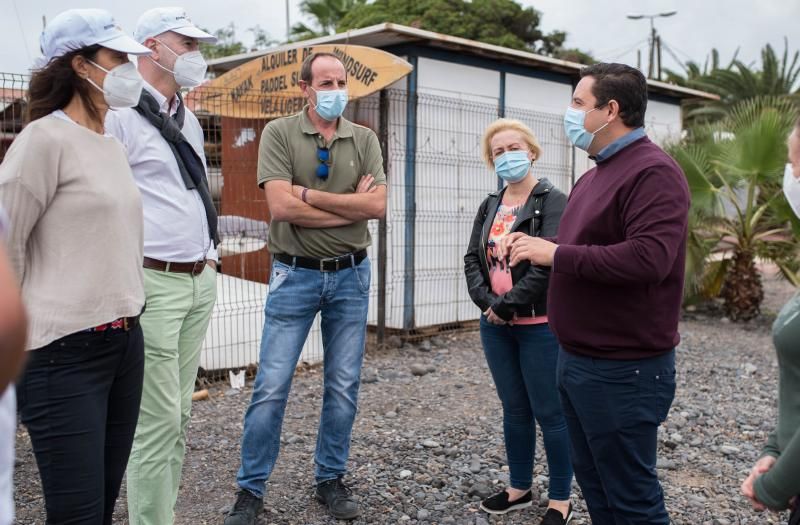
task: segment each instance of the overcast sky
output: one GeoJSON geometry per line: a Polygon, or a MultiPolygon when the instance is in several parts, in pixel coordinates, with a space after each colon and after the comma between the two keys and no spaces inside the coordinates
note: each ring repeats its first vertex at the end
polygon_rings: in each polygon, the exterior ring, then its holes
{"type": "MultiPolygon", "coordinates": [[[[656,27],[665,43],[681,61],[692,59],[702,64],[712,47],[719,49],[723,60],[728,61],[739,46],[740,58],[748,62],[758,61],[760,47],[769,42],[782,53],[784,36],[790,37],[790,50],[800,49],[800,0],[523,0],[521,4],[534,6],[543,13],[543,30],[548,31],[558,29],[568,32],[567,46],[581,48],[606,61],[619,61],[636,65],[636,49],[640,49],[646,65],[649,22],[627,20],[626,14],[648,14],[677,10],[676,16],[656,20],[656,27]]],[[[38,40],[42,27],[42,16],[50,19],[61,11],[73,7],[101,7],[111,10],[125,30],[131,33],[141,12],[151,7],[176,4],[168,0],[140,0],[133,2],[102,0],[0,0],[0,72],[26,72],[34,57],[39,55],[38,40]]],[[[233,22],[242,41],[249,44],[253,39],[246,29],[258,24],[274,38],[283,39],[286,33],[286,0],[222,0],[205,2],[183,2],[196,24],[213,30],[233,22]]],[[[289,0],[291,24],[301,20],[299,9],[300,0],[289,0]]],[[[676,62],[665,49],[663,59],[664,67],[679,68],[676,62]]]]}

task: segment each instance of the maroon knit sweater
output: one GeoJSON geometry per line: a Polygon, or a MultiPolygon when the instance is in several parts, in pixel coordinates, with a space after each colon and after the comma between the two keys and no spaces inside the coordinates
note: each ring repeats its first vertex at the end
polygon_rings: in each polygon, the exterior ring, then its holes
{"type": "Polygon", "coordinates": [[[550,326],[566,351],[586,356],[610,359],[636,359],[655,356],[672,350],[679,342],[678,323],[683,287],[688,215],[690,197],[686,178],[677,163],[645,136],[630,144],[583,175],[573,189],[560,223],[548,297],[548,315],[550,326]]]}

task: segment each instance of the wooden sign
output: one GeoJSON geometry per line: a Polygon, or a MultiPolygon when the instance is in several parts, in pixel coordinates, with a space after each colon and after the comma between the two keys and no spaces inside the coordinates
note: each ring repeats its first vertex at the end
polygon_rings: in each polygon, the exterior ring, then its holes
{"type": "Polygon", "coordinates": [[[409,74],[413,68],[410,63],[396,56],[381,50],[364,46],[331,44],[293,48],[262,56],[244,64],[226,73],[195,90],[194,98],[204,110],[221,116],[239,118],[274,118],[293,114],[301,110],[306,102],[299,86],[301,65],[306,57],[315,52],[327,52],[335,54],[343,62],[347,75],[348,90],[350,101],[378,91],[409,74]]]}

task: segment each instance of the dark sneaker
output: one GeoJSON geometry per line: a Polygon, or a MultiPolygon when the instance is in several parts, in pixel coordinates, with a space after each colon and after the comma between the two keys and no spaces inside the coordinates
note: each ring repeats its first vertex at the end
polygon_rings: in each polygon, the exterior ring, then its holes
{"type": "Polygon", "coordinates": [[[480,509],[488,513],[501,515],[512,511],[530,507],[532,504],[532,493],[530,490],[516,500],[509,502],[509,494],[505,490],[482,501],[480,505],[480,509]]]}
{"type": "Polygon", "coordinates": [[[353,519],[359,516],[360,512],[358,504],[352,495],[351,491],[344,483],[341,477],[335,479],[322,482],[317,485],[316,490],[316,499],[327,506],[331,515],[337,519],[348,520],[353,519]]]}
{"type": "Polygon", "coordinates": [[[263,499],[256,496],[245,490],[242,489],[237,492],[237,499],[234,505],[227,515],[224,521],[224,525],[255,525],[256,518],[263,508],[263,499]]]}
{"type": "Polygon", "coordinates": [[[573,508],[571,503],[570,503],[567,515],[566,517],[559,511],[553,508],[549,508],[543,517],[542,522],[541,520],[540,525],[568,525],[573,518],[573,508]]]}

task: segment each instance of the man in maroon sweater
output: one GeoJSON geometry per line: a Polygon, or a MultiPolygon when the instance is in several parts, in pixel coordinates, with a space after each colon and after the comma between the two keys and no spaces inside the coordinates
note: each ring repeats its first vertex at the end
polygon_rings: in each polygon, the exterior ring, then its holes
{"type": "Polygon", "coordinates": [[[513,233],[500,248],[509,254],[512,266],[523,260],[551,268],[548,304],[548,320],[560,343],[558,383],[572,445],[572,462],[594,525],[670,524],[656,472],[657,428],[665,419],[675,394],[674,347],[679,343],[678,320],[682,297],[688,210],[690,199],[686,178],[677,163],[646,137],[643,127],[647,100],[647,82],[639,70],[620,64],[597,64],[583,69],[565,118],[565,131],[574,145],[587,151],[597,164],[577,181],[562,217],[557,238],[546,240],[513,233]]]}

